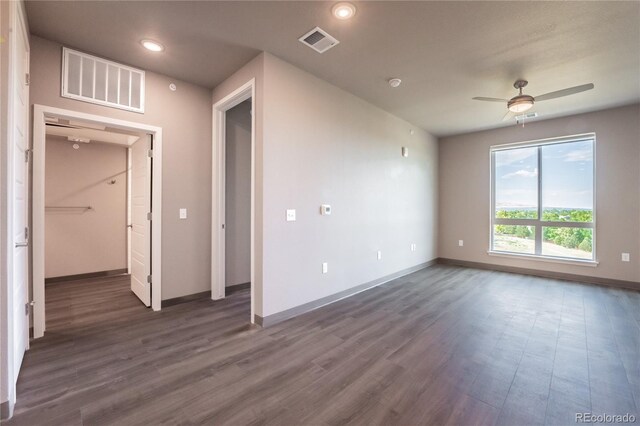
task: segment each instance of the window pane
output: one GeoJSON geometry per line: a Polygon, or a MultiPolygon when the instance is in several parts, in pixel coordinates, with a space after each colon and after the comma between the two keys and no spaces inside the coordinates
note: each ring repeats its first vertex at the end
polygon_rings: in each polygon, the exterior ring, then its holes
{"type": "Polygon", "coordinates": [[[560,257],[587,259],[591,260],[593,257],[593,250],[592,245],[593,229],[560,227],[543,227],[543,232],[542,255],[560,257]]]}
{"type": "Polygon", "coordinates": [[[531,254],[535,254],[535,226],[494,225],[493,250],[498,251],[521,253],[531,254]]]}
{"type": "Polygon", "coordinates": [[[543,220],[547,221],[586,222],[593,222],[593,144],[592,140],[542,146],[542,196],[543,220]]]}
{"type": "Polygon", "coordinates": [[[521,148],[497,151],[494,154],[495,168],[494,172],[495,180],[495,218],[517,218],[538,219],[538,147],[521,148]]]}

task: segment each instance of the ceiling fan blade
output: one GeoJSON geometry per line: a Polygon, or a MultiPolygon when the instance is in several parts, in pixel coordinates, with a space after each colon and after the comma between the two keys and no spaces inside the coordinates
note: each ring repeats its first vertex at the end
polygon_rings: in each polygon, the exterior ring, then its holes
{"type": "Polygon", "coordinates": [[[590,90],[594,88],[594,83],[590,83],[565,89],[548,93],[538,96],[534,97],[535,101],[537,102],[566,96],[579,93],[585,91],[590,90]]]}
{"type": "Polygon", "coordinates": [[[515,117],[515,113],[511,112],[513,111],[508,110],[504,117],[503,116],[502,121],[508,121],[514,118],[515,117]]]}
{"type": "Polygon", "coordinates": [[[484,101],[497,102],[508,102],[508,100],[506,99],[495,98],[485,97],[475,97],[471,99],[474,100],[484,101]]]}

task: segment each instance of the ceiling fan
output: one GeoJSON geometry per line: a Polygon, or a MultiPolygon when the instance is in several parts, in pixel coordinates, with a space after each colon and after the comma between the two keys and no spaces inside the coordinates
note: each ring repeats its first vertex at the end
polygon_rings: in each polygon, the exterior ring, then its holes
{"type": "Polygon", "coordinates": [[[514,87],[519,90],[519,94],[510,99],[483,97],[474,97],[473,100],[496,102],[506,102],[508,111],[503,120],[510,119],[514,113],[521,113],[527,111],[533,106],[535,102],[543,101],[571,95],[593,89],[594,85],[593,83],[585,84],[547,93],[539,96],[534,97],[529,95],[523,94],[523,88],[527,86],[528,81],[524,80],[518,80],[514,82],[514,87]]]}

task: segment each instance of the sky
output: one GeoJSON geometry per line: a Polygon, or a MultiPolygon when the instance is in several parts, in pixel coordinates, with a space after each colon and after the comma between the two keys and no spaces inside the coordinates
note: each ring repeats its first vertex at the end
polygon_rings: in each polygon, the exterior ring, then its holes
{"type": "MultiPolygon", "coordinates": [[[[542,196],[543,208],[566,208],[593,209],[593,141],[579,141],[575,142],[549,145],[542,146],[542,196]]],[[[496,178],[496,207],[522,207],[537,208],[538,152],[538,147],[530,147],[505,150],[495,152],[496,178]]]]}

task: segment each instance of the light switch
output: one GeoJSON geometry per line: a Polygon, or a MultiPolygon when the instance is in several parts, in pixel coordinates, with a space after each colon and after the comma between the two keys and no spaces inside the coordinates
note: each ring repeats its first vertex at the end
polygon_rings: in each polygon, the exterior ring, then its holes
{"type": "Polygon", "coordinates": [[[320,212],[321,210],[321,215],[331,215],[331,207],[330,205],[322,204],[321,207],[320,212]]]}
{"type": "Polygon", "coordinates": [[[464,245],[464,241],[463,240],[459,240],[458,242],[458,246],[462,247],[464,245]]]}
{"type": "Polygon", "coordinates": [[[291,221],[296,221],[296,210],[294,209],[287,209],[286,212],[286,221],[290,222],[291,221]]]}
{"type": "Polygon", "coordinates": [[[323,263],[322,264],[322,273],[324,274],[328,273],[328,264],[329,263],[325,262],[323,263]]]}
{"type": "Polygon", "coordinates": [[[377,251],[377,259],[380,260],[382,259],[382,253],[381,251],[377,251]]]}
{"type": "Polygon", "coordinates": [[[187,217],[187,209],[185,208],[180,208],[179,211],[179,218],[182,219],[186,219],[187,217]]]}
{"type": "Polygon", "coordinates": [[[408,147],[402,147],[402,148],[401,152],[403,157],[405,157],[405,158],[409,156],[409,152],[408,147]]]}
{"type": "Polygon", "coordinates": [[[630,261],[630,257],[629,253],[622,253],[621,256],[621,260],[624,262],[628,262],[630,261]]]}

